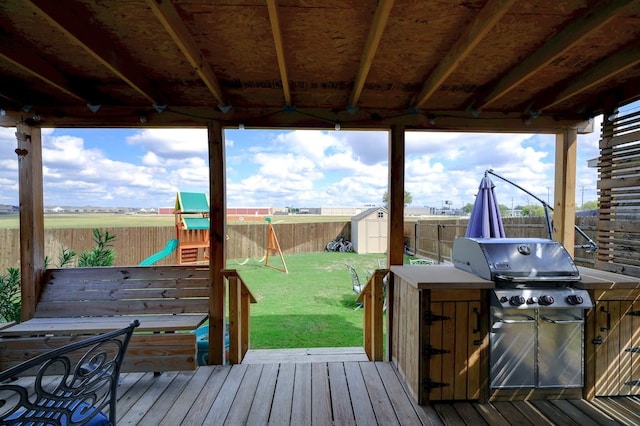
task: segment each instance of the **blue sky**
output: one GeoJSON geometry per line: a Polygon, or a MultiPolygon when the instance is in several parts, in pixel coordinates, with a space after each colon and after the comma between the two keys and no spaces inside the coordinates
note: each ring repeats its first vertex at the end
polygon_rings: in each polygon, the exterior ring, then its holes
{"type": "MultiPolygon", "coordinates": [[[[160,207],[173,205],[177,191],[208,192],[208,177],[206,129],[43,129],[44,203],[48,206],[160,207]]],[[[383,195],[387,188],[387,132],[327,131],[280,131],[247,129],[225,131],[227,166],[228,207],[300,207],[381,205],[383,195]]],[[[553,186],[555,135],[408,132],[406,140],[406,166],[405,187],[413,196],[412,207],[441,207],[445,200],[452,200],[452,207],[459,207],[472,202],[485,169],[489,169],[517,183],[546,201],[553,202],[553,186]]],[[[578,150],[576,204],[596,199],[597,170],[587,168],[587,160],[597,157],[601,118],[596,118],[593,133],[578,136],[578,150]]],[[[18,168],[15,129],[0,128],[0,204],[18,205],[18,168]]],[[[531,197],[494,177],[498,202],[509,207],[536,203],[531,197]]]]}

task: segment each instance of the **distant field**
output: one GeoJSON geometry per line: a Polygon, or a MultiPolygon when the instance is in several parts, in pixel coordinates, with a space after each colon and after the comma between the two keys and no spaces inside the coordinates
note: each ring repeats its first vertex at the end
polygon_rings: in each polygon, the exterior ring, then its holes
{"type": "MultiPolygon", "coordinates": [[[[116,227],[172,226],[174,223],[174,216],[142,215],[104,214],[99,214],[63,214],[45,215],[45,228],[93,228],[116,227]]],[[[296,216],[272,216],[272,223],[299,223],[322,222],[339,222],[350,221],[351,217],[339,216],[298,215],[296,216]]],[[[0,228],[18,228],[19,220],[18,215],[0,215],[0,228]]],[[[235,223],[253,223],[251,222],[237,222],[229,221],[228,224],[232,226],[235,223]]],[[[264,223],[260,221],[258,223],[264,223]]]]}

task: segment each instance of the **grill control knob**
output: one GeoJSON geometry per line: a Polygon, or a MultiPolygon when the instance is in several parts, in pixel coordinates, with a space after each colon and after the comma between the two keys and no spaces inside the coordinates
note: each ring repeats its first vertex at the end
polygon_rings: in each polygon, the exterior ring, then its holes
{"type": "Polygon", "coordinates": [[[524,297],[520,295],[515,295],[517,296],[512,296],[509,301],[510,305],[515,306],[520,306],[524,304],[526,302],[524,297]]]}
{"type": "Polygon", "coordinates": [[[583,303],[584,302],[583,298],[579,295],[568,295],[566,299],[568,304],[571,305],[579,305],[583,303]]]}
{"type": "Polygon", "coordinates": [[[500,299],[501,304],[502,303],[505,303],[509,301],[509,300],[506,296],[502,296],[500,299]]]}
{"type": "Polygon", "coordinates": [[[539,299],[539,304],[542,305],[546,306],[550,305],[554,303],[554,298],[550,295],[541,295],[539,299]]]}
{"type": "Polygon", "coordinates": [[[538,303],[538,298],[536,297],[530,297],[527,301],[526,303],[529,304],[534,304],[538,303]]]}

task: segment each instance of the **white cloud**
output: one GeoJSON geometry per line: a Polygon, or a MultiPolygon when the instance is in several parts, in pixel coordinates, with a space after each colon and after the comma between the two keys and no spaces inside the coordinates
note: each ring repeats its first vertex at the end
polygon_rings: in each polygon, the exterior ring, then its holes
{"type": "MultiPolygon", "coordinates": [[[[229,131],[226,138],[228,206],[334,206],[380,204],[387,188],[389,133],[382,131],[285,131],[229,131]]],[[[205,129],[165,129],[131,130],[126,137],[107,138],[112,145],[91,144],[77,136],[70,136],[62,129],[44,129],[43,134],[43,172],[45,180],[45,205],[93,205],[151,207],[172,205],[177,191],[209,191],[209,172],[207,150],[207,133],[205,129]],[[119,155],[113,154],[115,145],[120,146],[119,155]]],[[[407,132],[405,168],[405,187],[413,196],[413,206],[439,207],[444,200],[452,200],[454,208],[472,202],[485,169],[492,169],[545,199],[550,187],[553,194],[555,135],[407,132]]],[[[17,204],[17,158],[15,154],[15,129],[0,129],[0,203],[17,204]]],[[[598,156],[599,123],[593,134],[579,136],[576,192],[581,196],[584,189],[585,201],[596,199],[596,170],[586,168],[586,160],[598,156]]],[[[494,177],[499,202],[503,204],[525,204],[527,196],[494,177]]]]}

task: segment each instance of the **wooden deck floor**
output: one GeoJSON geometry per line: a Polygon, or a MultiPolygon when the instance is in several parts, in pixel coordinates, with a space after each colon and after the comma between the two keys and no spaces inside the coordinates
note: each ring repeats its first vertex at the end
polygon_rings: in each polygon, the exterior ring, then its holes
{"type": "Polygon", "coordinates": [[[213,425],[217,424],[238,425],[361,425],[466,425],[640,425],[640,397],[601,398],[591,402],[582,400],[511,402],[498,402],[483,404],[465,402],[436,404],[428,407],[417,406],[406,393],[391,364],[366,362],[316,362],[312,363],[281,363],[199,367],[195,372],[164,373],[158,377],[150,373],[122,374],[119,388],[118,425],[213,425]]]}

